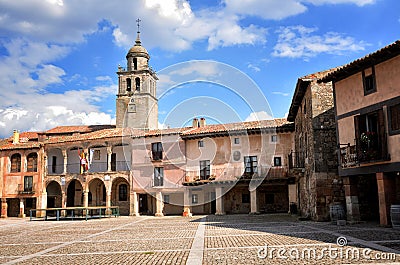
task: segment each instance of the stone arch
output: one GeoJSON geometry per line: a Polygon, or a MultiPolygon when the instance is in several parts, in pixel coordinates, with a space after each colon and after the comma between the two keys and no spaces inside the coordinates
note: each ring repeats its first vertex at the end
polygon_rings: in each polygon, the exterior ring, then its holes
{"type": "Polygon", "coordinates": [[[49,182],[46,187],[47,199],[47,208],[58,208],[62,207],[62,189],[60,183],[54,180],[53,180],[49,182]]]}
{"type": "Polygon", "coordinates": [[[106,188],[104,183],[101,179],[97,178],[93,178],[88,184],[88,206],[105,206],[106,204],[106,188]]]}
{"type": "Polygon", "coordinates": [[[123,177],[118,177],[113,180],[112,184],[111,195],[111,202],[113,206],[119,206],[121,216],[122,215],[129,215],[130,207],[130,187],[129,183],[127,179],[123,177]]]}
{"type": "Polygon", "coordinates": [[[83,195],[84,189],[83,191],[83,186],[79,180],[75,179],[74,179],[70,181],[69,182],[67,186],[67,207],[72,207],[83,206],[83,195]]]}
{"type": "Polygon", "coordinates": [[[10,167],[9,172],[13,173],[16,172],[21,172],[22,164],[22,157],[20,153],[12,153],[14,154],[10,155],[10,167]]]}
{"type": "Polygon", "coordinates": [[[38,168],[38,154],[36,152],[32,152],[28,154],[26,158],[27,164],[27,172],[37,172],[38,168]]]}
{"type": "Polygon", "coordinates": [[[58,147],[54,148],[49,148],[47,151],[47,164],[48,174],[62,174],[64,170],[64,161],[63,152],[61,148],[56,148],[58,147]]]}

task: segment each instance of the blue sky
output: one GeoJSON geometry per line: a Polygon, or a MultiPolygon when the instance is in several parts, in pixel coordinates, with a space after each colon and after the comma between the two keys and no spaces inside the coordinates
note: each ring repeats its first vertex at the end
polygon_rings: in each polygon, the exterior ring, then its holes
{"type": "Polygon", "coordinates": [[[400,34],[400,2],[396,0],[225,0],[218,1],[152,0],[82,1],[78,0],[0,0],[0,137],[9,136],[14,128],[23,131],[41,131],[60,125],[101,124],[115,124],[115,96],[117,92],[117,67],[126,65],[125,55],[136,39],[136,18],[141,18],[141,42],[151,55],[150,64],[160,76],[159,89],[159,126],[181,126],[194,116],[205,116],[212,122],[229,122],[251,120],[256,118],[285,117],[289,107],[296,82],[298,77],[346,64],[397,40],[400,34]],[[184,78],[188,81],[202,80],[198,82],[177,83],[175,79],[194,64],[193,60],[200,60],[199,68],[184,78]]]}

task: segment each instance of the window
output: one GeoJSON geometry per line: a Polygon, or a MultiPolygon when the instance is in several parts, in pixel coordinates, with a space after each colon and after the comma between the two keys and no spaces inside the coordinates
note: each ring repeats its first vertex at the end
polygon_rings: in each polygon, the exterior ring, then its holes
{"type": "Polygon", "coordinates": [[[126,91],[130,92],[131,90],[131,79],[129,78],[126,79],[127,86],[126,91]]]}
{"type": "Polygon", "coordinates": [[[384,159],[388,159],[387,142],[385,126],[385,120],[384,116],[383,109],[379,109],[379,110],[364,114],[355,116],[354,117],[355,134],[356,142],[357,157],[358,161],[362,162],[366,162],[384,159]]]}
{"type": "Polygon", "coordinates": [[[136,91],[140,91],[140,78],[138,77],[136,78],[135,79],[135,83],[136,91]]]}
{"type": "Polygon", "coordinates": [[[274,166],[282,166],[282,164],[281,157],[274,157],[274,166]]]}
{"type": "Polygon", "coordinates": [[[305,115],[307,112],[307,101],[305,98],[304,102],[303,111],[305,115]]]}
{"type": "Polygon", "coordinates": [[[389,112],[389,129],[391,134],[400,134],[400,103],[393,106],[391,106],[388,108],[389,112]]]}
{"type": "Polygon", "coordinates": [[[242,203],[250,203],[250,194],[248,193],[242,193],[242,203]]]}
{"type": "Polygon", "coordinates": [[[240,139],[238,138],[234,138],[234,144],[240,144],[240,139]]]}
{"type": "Polygon", "coordinates": [[[203,140],[199,140],[198,143],[198,147],[204,147],[204,143],[203,140]]]}
{"type": "Polygon", "coordinates": [[[125,184],[120,184],[119,187],[119,192],[118,190],[119,196],[119,201],[127,201],[127,193],[128,195],[127,189],[127,185],[125,184]]]}
{"type": "Polygon", "coordinates": [[[169,204],[170,200],[170,196],[168,195],[163,195],[163,201],[165,204],[169,204]]]}
{"type": "Polygon", "coordinates": [[[271,135],[271,142],[278,142],[278,136],[276,135],[271,135]]]}
{"type": "Polygon", "coordinates": [[[210,160],[202,160],[204,161],[200,161],[200,178],[201,180],[205,180],[209,178],[210,176],[210,160]]]}
{"type": "Polygon", "coordinates": [[[33,190],[33,176],[24,176],[24,192],[32,192],[33,190]]]}
{"type": "Polygon", "coordinates": [[[154,170],[154,179],[153,186],[163,186],[164,171],[162,167],[155,167],[154,170]]]}
{"type": "Polygon", "coordinates": [[[117,160],[116,162],[117,156],[116,158],[116,153],[112,153],[111,156],[111,171],[116,171],[116,164],[117,160]]]}
{"type": "Polygon", "coordinates": [[[244,158],[245,174],[248,175],[252,174],[257,173],[257,156],[245,156],[244,158]]]}
{"type": "Polygon", "coordinates": [[[134,71],[135,70],[137,70],[137,58],[133,58],[134,71]]]}
{"type": "Polygon", "coordinates": [[[93,155],[93,159],[96,160],[100,160],[100,150],[94,150],[93,155]]]}
{"type": "Polygon", "coordinates": [[[160,142],[155,142],[157,143],[152,143],[152,156],[153,160],[162,160],[163,156],[163,152],[162,143],[160,142]]]}
{"type": "Polygon", "coordinates": [[[57,167],[57,156],[52,156],[52,165],[51,167],[52,173],[56,173],[57,167]]]}
{"type": "Polygon", "coordinates": [[[27,156],[27,172],[37,172],[37,160],[38,158],[36,153],[32,153],[27,156]]]}
{"type": "Polygon", "coordinates": [[[19,154],[13,154],[11,157],[11,168],[10,172],[21,172],[21,155],[19,154]]]}
{"type": "Polygon", "coordinates": [[[192,203],[197,204],[198,202],[198,194],[192,194],[192,203]]]}
{"type": "Polygon", "coordinates": [[[373,66],[372,68],[365,70],[362,73],[363,84],[364,90],[364,95],[366,95],[376,92],[376,87],[375,70],[373,66]]]}

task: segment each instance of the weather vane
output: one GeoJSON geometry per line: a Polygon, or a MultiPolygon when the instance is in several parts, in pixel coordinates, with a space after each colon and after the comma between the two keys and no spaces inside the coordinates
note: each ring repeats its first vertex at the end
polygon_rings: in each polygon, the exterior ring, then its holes
{"type": "Polygon", "coordinates": [[[136,20],[138,29],[137,31],[139,34],[140,30],[140,24],[141,20],[139,18],[136,20]]]}

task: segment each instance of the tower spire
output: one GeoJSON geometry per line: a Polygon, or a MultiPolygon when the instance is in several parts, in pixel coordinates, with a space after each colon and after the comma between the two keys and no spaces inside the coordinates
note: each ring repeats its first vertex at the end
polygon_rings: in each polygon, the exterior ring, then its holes
{"type": "Polygon", "coordinates": [[[135,46],[141,46],[140,35],[140,23],[141,21],[139,17],[136,21],[137,23],[137,37],[135,42],[135,46]]]}

